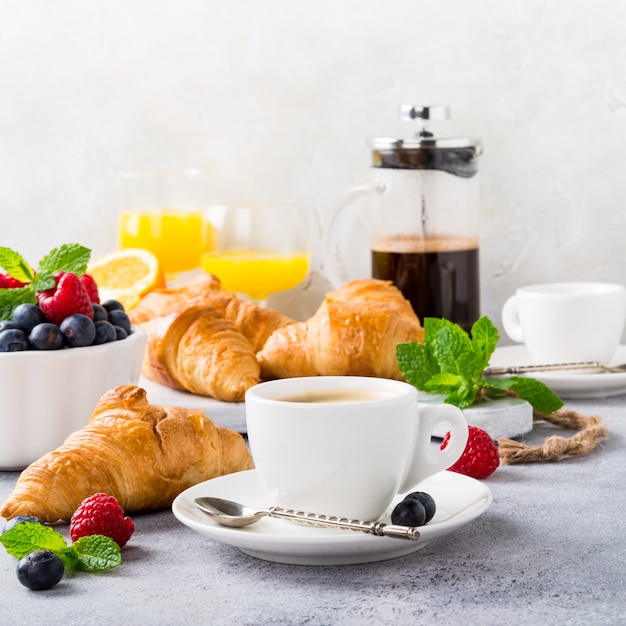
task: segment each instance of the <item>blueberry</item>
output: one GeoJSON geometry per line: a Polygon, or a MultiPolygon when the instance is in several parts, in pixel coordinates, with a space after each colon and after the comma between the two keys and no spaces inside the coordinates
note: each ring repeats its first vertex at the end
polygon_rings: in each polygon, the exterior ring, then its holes
{"type": "Polygon", "coordinates": [[[0,322],[0,331],[12,329],[24,330],[22,326],[21,326],[17,323],[13,321],[6,320],[0,322]]]}
{"type": "Polygon", "coordinates": [[[108,313],[106,309],[100,304],[92,303],[92,307],[94,314],[93,319],[94,323],[98,321],[108,321],[108,313]]]}
{"type": "Polygon", "coordinates": [[[65,338],[65,343],[70,347],[82,347],[92,345],[96,335],[95,324],[89,317],[83,314],[73,314],[64,319],[59,327],[65,338]]]}
{"type": "Polygon", "coordinates": [[[2,530],[2,533],[6,532],[14,527],[19,524],[24,522],[43,523],[37,517],[33,516],[18,515],[8,520],[5,524],[2,530]]]}
{"type": "Polygon", "coordinates": [[[406,495],[404,499],[414,499],[419,501],[424,506],[426,513],[426,518],[424,523],[428,523],[433,517],[436,511],[436,505],[434,500],[430,494],[420,491],[416,491],[418,492],[413,492],[406,495]]]}
{"type": "Polygon", "coordinates": [[[27,334],[38,324],[50,321],[45,316],[38,305],[27,303],[23,303],[14,308],[12,319],[23,328],[24,332],[27,334]]]}
{"type": "Polygon", "coordinates": [[[121,302],[113,299],[109,299],[101,303],[102,305],[107,311],[109,313],[114,310],[118,310],[125,311],[124,307],[121,302]]]}
{"type": "Polygon", "coordinates": [[[18,563],[17,568],[17,575],[18,579],[23,585],[32,590],[44,590],[49,589],[56,585],[62,578],[64,573],[64,567],[60,558],[52,552],[45,550],[37,550],[22,558],[18,563]]]}
{"type": "Polygon", "coordinates": [[[100,321],[95,324],[95,333],[94,345],[97,345],[106,343],[116,341],[117,337],[116,331],[114,327],[110,322],[106,321],[100,321]]]}
{"type": "Polygon", "coordinates": [[[108,321],[113,325],[122,327],[127,333],[131,333],[131,323],[129,318],[127,314],[123,311],[117,310],[113,310],[108,315],[108,321]]]}
{"type": "Polygon", "coordinates": [[[15,329],[10,329],[0,332],[0,352],[15,352],[28,350],[29,346],[27,336],[23,330],[15,329]]]}
{"type": "Polygon", "coordinates": [[[391,520],[393,524],[407,526],[420,526],[424,524],[426,519],[426,511],[424,506],[418,500],[409,498],[403,500],[396,505],[391,514],[391,520]]]}
{"type": "Polygon", "coordinates": [[[46,322],[36,325],[32,330],[28,338],[31,347],[37,350],[57,350],[63,348],[64,342],[64,336],[59,327],[54,324],[46,322]]]}
{"type": "Polygon", "coordinates": [[[128,337],[128,334],[125,329],[119,326],[114,325],[114,328],[116,332],[116,340],[122,340],[128,337]]]}

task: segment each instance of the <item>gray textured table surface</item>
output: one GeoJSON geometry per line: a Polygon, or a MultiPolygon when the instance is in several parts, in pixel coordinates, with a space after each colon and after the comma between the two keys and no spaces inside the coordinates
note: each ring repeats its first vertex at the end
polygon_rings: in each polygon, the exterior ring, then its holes
{"type": "MultiPolygon", "coordinates": [[[[255,559],[234,548],[210,540],[181,525],[169,511],[135,516],[136,532],[123,553],[124,565],[103,574],[76,574],[46,592],[29,592],[15,578],[15,560],[0,549],[0,624],[196,624],[343,624],[470,624],[563,625],[626,624],[626,442],[626,396],[601,400],[568,402],[567,406],[588,414],[599,414],[611,433],[590,456],[545,464],[502,466],[486,482],[495,497],[490,509],[468,525],[407,557],[365,565],[322,567],[281,565],[255,559]]],[[[549,434],[572,434],[547,427],[536,427],[525,439],[530,443],[540,443],[549,434]]],[[[18,474],[0,471],[0,501],[9,494],[18,474]]]]}

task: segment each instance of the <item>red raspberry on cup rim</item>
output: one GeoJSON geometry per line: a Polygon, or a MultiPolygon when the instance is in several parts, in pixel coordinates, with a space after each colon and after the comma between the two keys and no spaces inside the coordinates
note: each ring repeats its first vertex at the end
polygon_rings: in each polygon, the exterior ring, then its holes
{"type": "MultiPolygon", "coordinates": [[[[496,470],[500,463],[498,447],[487,432],[475,426],[468,425],[468,440],[464,451],[460,458],[448,469],[474,478],[481,479],[488,477],[496,470]]],[[[447,445],[450,438],[449,431],[445,436],[440,447],[443,450],[447,445]]]]}

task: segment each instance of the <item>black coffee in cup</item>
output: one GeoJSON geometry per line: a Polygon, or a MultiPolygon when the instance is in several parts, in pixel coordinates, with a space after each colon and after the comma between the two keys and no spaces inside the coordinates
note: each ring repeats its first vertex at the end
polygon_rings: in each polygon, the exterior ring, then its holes
{"type": "Polygon", "coordinates": [[[444,318],[458,324],[468,332],[480,315],[479,258],[478,239],[470,237],[455,236],[424,239],[409,235],[374,241],[372,248],[372,276],[379,279],[390,280],[401,290],[405,298],[410,301],[415,312],[422,322],[427,317],[444,318]]]}

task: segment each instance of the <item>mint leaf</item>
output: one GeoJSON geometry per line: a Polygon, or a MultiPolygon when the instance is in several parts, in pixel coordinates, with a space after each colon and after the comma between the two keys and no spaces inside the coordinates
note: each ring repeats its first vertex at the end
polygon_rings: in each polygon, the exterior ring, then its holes
{"type": "Polygon", "coordinates": [[[452,404],[461,408],[467,408],[475,403],[477,392],[477,386],[462,376],[457,374],[447,373],[440,373],[429,380],[426,384],[424,390],[431,393],[447,394],[444,400],[447,404],[452,404]]]}
{"type": "Polygon", "coordinates": [[[471,340],[474,352],[487,366],[500,338],[497,329],[492,322],[487,316],[483,316],[473,324],[471,331],[472,338],[471,340]]]}
{"type": "Polygon", "coordinates": [[[442,371],[458,373],[463,373],[463,366],[460,362],[460,358],[464,353],[473,352],[470,340],[467,334],[458,326],[455,327],[450,324],[449,326],[444,326],[439,329],[434,340],[431,345],[432,354],[439,365],[442,371]]]}
{"type": "Polygon", "coordinates": [[[54,289],[56,285],[54,274],[46,271],[38,271],[32,283],[32,287],[35,292],[41,292],[46,291],[50,289],[54,289]]]}
{"type": "Polygon", "coordinates": [[[410,343],[401,343],[396,345],[396,357],[397,361],[406,381],[414,386],[418,389],[423,389],[427,381],[440,371],[440,368],[429,350],[423,345],[417,342],[410,343]]]}
{"type": "Polygon", "coordinates": [[[53,274],[61,271],[74,273],[81,277],[85,272],[90,258],[91,250],[79,244],[64,244],[59,247],[54,249],[50,252],[39,262],[38,273],[42,273],[53,274]]]}
{"type": "Polygon", "coordinates": [[[509,378],[497,379],[488,378],[482,381],[482,386],[486,389],[499,390],[503,391],[510,390],[514,392],[518,397],[530,403],[534,409],[546,414],[550,414],[561,408],[564,404],[559,397],[542,382],[532,378],[510,376],[509,378]]]}
{"type": "Polygon", "coordinates": [[[461,409],[468,408],[474,404],[476,400],[478,390],[477,386],[464,379],[463,378],[461,383],[457,389],[447,395],[445,399],[446,403],[454,405],[461,409]]]}
{"type": "Polygon", "coordinates": [[[429,379],[424,386],[424,390],[431,393],[444,394],[450,393],[466,382],[465,379],[457,374],[451,373],[438,373],[429,379]]]}
{"type": "Polygon", "coordinates": [[[424,344],[429,351],[432,351],[433,345],[436,341],[439,331],[452,323],[442,318],[424,318],[424,344]]]}
{"type": "Polygon", "coordinates": [[[474,381],[476,384],[482,378],[482,374],[488,363],[486,363],[473,352],[468,352],[461,354],[457,361],[459,370],[466,379],[474,381]]]}
{"type": "Polygon", "coordinates": [[[98,571],[115,567],[122,563],[121,552],[117,543],[113,540],[103,535],[90,535],[78,539],[72,546],[78,556],[77,569],[84,571],[98,571]]]}
{"type": "Polygon", "coordinates": [[[64,551],[68,547],[62,535],[50,527],[36,522],[22,522],[4,533],[0,537],[0,541],[10,555],[20,559],[36,550],[46,550],[54,552],[58,554],[64,551]]]}
{"type": "Polygon", "coordinates": [[[20,254],[7,247],[0,247],[0,265],[5,271],[10,276],[21,282],[28,283],[32,281],[34,276],[33,270],[30,266],[20,254]]]}
{"type": "Polygon", "coordinates": [[[66,571],[77,568],[78,562],[78,555],[75,550],[73,546],[67,546],[62,550],[56,553],[58,555],[62,562],[66,571]]]}
{"type": "Polygon", "coordinates": [[[0,320],[10,320],[12,317],[14,309],[20,304],[25,303],[37,304],[34,288],[30,285],[22,288],[0,289],[0,320]]]}

